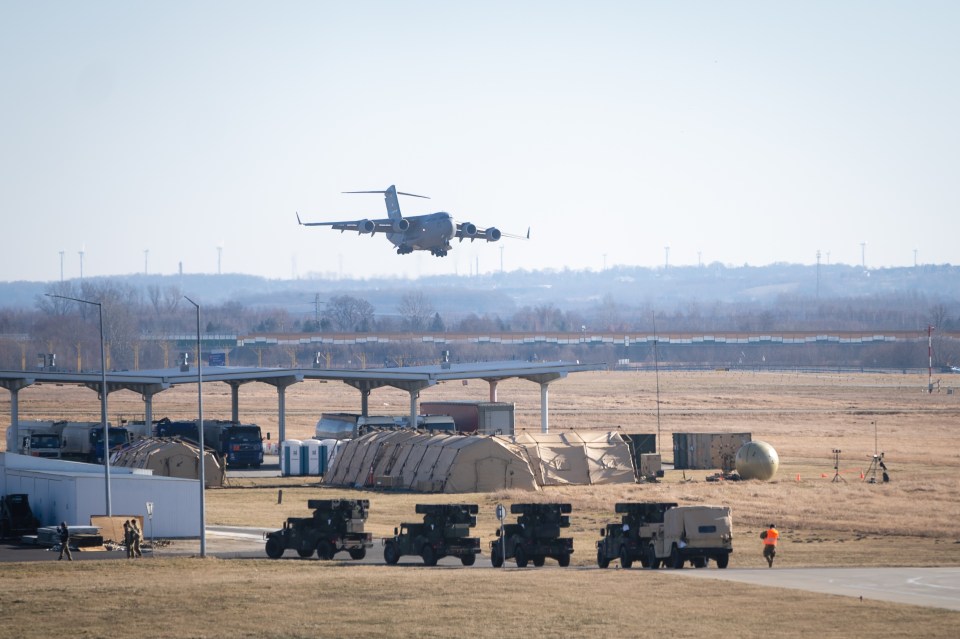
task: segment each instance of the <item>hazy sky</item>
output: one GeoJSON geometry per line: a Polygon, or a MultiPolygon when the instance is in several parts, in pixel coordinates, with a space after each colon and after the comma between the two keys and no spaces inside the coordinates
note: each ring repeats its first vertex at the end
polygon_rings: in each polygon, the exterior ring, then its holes
{"type": "Polygon", "coordinates": [[[719,262],[732,265],[801,262],[859,263],[864,240],[867,267],[913,265],[915,251],[919,263],[956,263],[960,236],[960,3],[953,1],[742,1],[440,2],[0,1],[0,207],[3,219],[0,279],[57,280],[64,250],[64,276],[79,277],[81,248],[86,276],[143,272],[158,273],[215,273],[220,245],[223,270],[274,277],[418,275],[507,269],[649,266],[676,265],[719,262]],[[381,195],[342,195],[340,191],[384,189],[391,184],[432,200],[400,199],[405,214],[446,210],[460,220],[519,234],[532,226],[532,240],[457,245],[446,259],[421,253],[398,257],[386,239],[297,226],[294,212],[311,221],[385,217],[381,195]]]}

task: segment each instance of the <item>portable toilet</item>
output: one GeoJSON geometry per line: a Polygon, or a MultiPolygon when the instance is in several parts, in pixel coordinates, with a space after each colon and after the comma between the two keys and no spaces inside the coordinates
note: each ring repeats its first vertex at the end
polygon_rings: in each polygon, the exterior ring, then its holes
{"type": "MultiPolygon", "coordinates": [[[[330,466],[333,462],[342,445],[342,441],[335,439],[324,439],[320,441],[324,448],[325,454],[325,467],[330,466]]],[[[325,473],[325,468],[323,472],[325,473]]]]}
{"type": "Polygon", "coordinates": [[[282,442],[280,454],[281,475],[285,476],[298,475],[302,475],[302,442],[299,440],[286,440],[282,442]]]}
{"type": "Polygon", "coordinates": [[[304,475],[317,476],[322,475],[324,469],[321,458],[325,458],[323,447],[320,440],[314,439],[303,440],[302,453],[302,466],[304,475]]]}

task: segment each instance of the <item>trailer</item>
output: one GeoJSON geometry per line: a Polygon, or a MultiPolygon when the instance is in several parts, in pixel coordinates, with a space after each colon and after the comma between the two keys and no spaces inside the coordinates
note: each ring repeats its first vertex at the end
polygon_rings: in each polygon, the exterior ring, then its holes
{"type": "Polygon", "coordinates": [[[421,413],[433,415],[449,415],[453,419],[457,432],[467,434],[494,435],[513,435],[515,431],[514,404],[502,402],[446,401],[429,401],[420,403],[421,413]]]}

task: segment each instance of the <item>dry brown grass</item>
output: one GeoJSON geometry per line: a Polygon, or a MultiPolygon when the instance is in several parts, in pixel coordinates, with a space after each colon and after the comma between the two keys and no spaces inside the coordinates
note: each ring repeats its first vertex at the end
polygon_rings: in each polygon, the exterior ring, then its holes
{"type": "Polygon", "coordinates": [[[960,613],[792,591],[772,598],[769,589],[632,570],[508,570],[367,566],[308,561],[166,559],[131,563],[118,561],[4,565],[0,595],[0,636],[24,638],[133,636],[151,637],[466,637],[541,636],[800,637],[954,637],[960,613]]]}
{"type": "MultiPolygon", "coordinates": [[[[66,602],[65,620],[77,614],[92,636],[114,635],[113,623],[142,636],[487,636],[511,634],[581,636],[589,633],[644,634],[642,627],[675,636],[919,636],[953,636],[960,617],[955,613],[792,592],[769,606],[769,595],[750,586],[677,579],[638,571],[593,570],[513,572],[483,570],[364,567],[297,561],[157,560],[132,566],[108,562],[3,566],[0,578],[0,636],[14,626],[30,637],[69,634],[78,626],[54,615],[35,615],[54,601],[66,602]],[[130,598],[151,604],[151,614],[127,615],[130,598]],[[250,616],[245,607],[252,603],[260,613],[250,616]],[[126,584],[139,583],[128,597],[126,584]],[[90,607],[91,597],[105,603],[90,607]]],[[[616,501],[649,500],[727,504],[733,507],[735,531],[734,567],[761,567],[758,531],[772,518],[782,531],[780,566],[960,565],[958,471],[960,461],[960,394],[925,394],[926,379],[896,375],[809,375],[710,372],[661,374],[661,429],[668,459],[672,432],[746,431],[774,445],[782,459],[775,482],[706,483],[705,472],[669,472],[661,484],[555,488],[534,494],[510,491],[491,495],[426,495],[367,493],[318,487],[304,477],[231,482],[233,488],[208,491],[208,523],[276,527],[287,517],[306,514],[306,500],[319,494],[371,498],[370,526],[375,535],[387,535],[399,522],[414,519],[414,503],[468,502],[481,504],[478,529],[486,550],[496,527],[493,504],[533,500],[559,500],[573,503],[574,565],[592,565],[598,528],[612,519],[616,501]],[[874,451],[875,428],[893,481],[872,486],[859,480],[874,451]],[[842,448],[841,468],[847,483],[833,483],[832,448],[842,448]],[[283,504],[277,505],[278,488],[284,488],[283,504]]],[[[652,373],[578,373],[551,386],[551,429],[620,427],[631,432],[657,432],[655,382],[652,373]]],[[[309,382],[287,389],[288,437],[309,437],[320,411],[358,410],[359,394],[343,384],[309,382]]],[[[21,418],[99,419],[96,394],[79,388],[30,387],[20,393],[21,418]]],[[[539,386],[514,380],[499,384],[499,399],[516,403],[518,427],[539,430],[539,386]]],[[[276,433],[276,393],[271,387],[253,384],[241,388],[241,416],[276,433]]],[[[177,388],[156,396],[155,416],[189,417],[195,414],[195,388],[177,388]]],[[[444,384],[422,392],[421,399],[487,399],[487,384],[444,384]]],[[[371,395],[371,412],[405,413],[407,393],[382,388],[371,395]]],[[[205,389],[205,413],[213,417],[229,416],[229,387],[210,383],[205,389]]],[[[143,412],[141,398],[127,391],[110,395],[111,418],[143,412]]],[[[9,415],[8,399],[0,398],[0,419],[9,415]]]]}

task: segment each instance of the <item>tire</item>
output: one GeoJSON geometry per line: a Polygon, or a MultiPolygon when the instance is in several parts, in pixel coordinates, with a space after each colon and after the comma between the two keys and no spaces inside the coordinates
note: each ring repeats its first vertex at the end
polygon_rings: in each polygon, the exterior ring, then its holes
{"type": "Polygon", "coordinates": [[[436,553],[433,548],[429,544],[425,544],[421,550],[421,555],[423,562],[425,566],[436,566],[438,559],[436,553]]]}
{"type": "Polygon", "coordinates": [[[545,557],[540,555],[532,557],[532,562],[535,567],[543,567],[545,563],[545,557]]]}
{"type": "Polygon", "coordinates": [[[557,559],[560,567],[568,567],[570,563],[570,554],[561,554],[557,559]]]}
{"type": "Polygon", "coordinates": [[[528,563],[528,559],[526,553],[521,545],[517,545],[515,548],[515,561],[518,568],[523,568],[527,567],[528,563]]]}
{"type": "Polygon", "coordinates": [[[351,559],[356,560],[363,560],[366,556],[366,548],[362,546],[358,548],[352,548],[348,550],[351,559]]]}
{"type": "Polygon", "coordinates": [[[470,555],[465,555],[461,557],[461,562],[463,566],[474,566],[476,559],[476,554],[468,554],[470,555]]]}
{"type": "Polygon", "coordinates": [[[399,551],[394,542],[387,542],[384,547],[384,560],[389,565],[395,565],[398,563],[400,556],[399,551]]]}
{"type": "Polygon", "coordinates": [[[729,554],[723,554],[715,557],[716,564],[718,569],[726,569],[728,565],[729,561],[729,554]]]}
{"type": "Polygon", "coordinates": [[[628,549],[625,545],[621,545],[619,556],[620,559],[621,567],[625,569],[630,569],[632,565],[633,561],[628,549]]]}
{"type": "Polygon", "coordinates": [[[606,556],[604,552],[602,547],[598,547],[597,556],[597,564],[599,568],[604,569],[608,568],[610,561],[606,556]]]}
{"type": "Polygon", "coordinates": [[[660,560],[656,556],[655,550],[653,545],[651,545],[646,549],[647,561],[646,568],[653,570],[659,569],[660,564],[660,560]]]}
{"type": "Polygon", "coordinates": [[[302,548],[297,550],[298,555],[302,558],[308,558],[312,556],[315,550],[311,549],[302,549],[302,548]]]}
{"type": "Polygon", "coordinates": [[[499,543],[494,543],[491,548],[491,563],[494,568],[499,568],[503,566],[503,551],[499,543]]]}
{"type": "Polygon", "coordinates": [[[283,555],[285,548],[281,541],[275,537],[271,537],[267,539],[265,549],[267,556],[272,559],[278,559],[283,555]]]}
{"type": "Polygon", "coordinates": [[[682,569],[684,565],[684,560],[677,546],[673,546],[670,556],[670,567],[673,569],[682,569]]]}
{"type": "Polygon", "coordinates": [[[336,548],[329,541],[321,540],[317,546],[317,555],[320,560],[332,560],[336,552],[336,548]]]}

